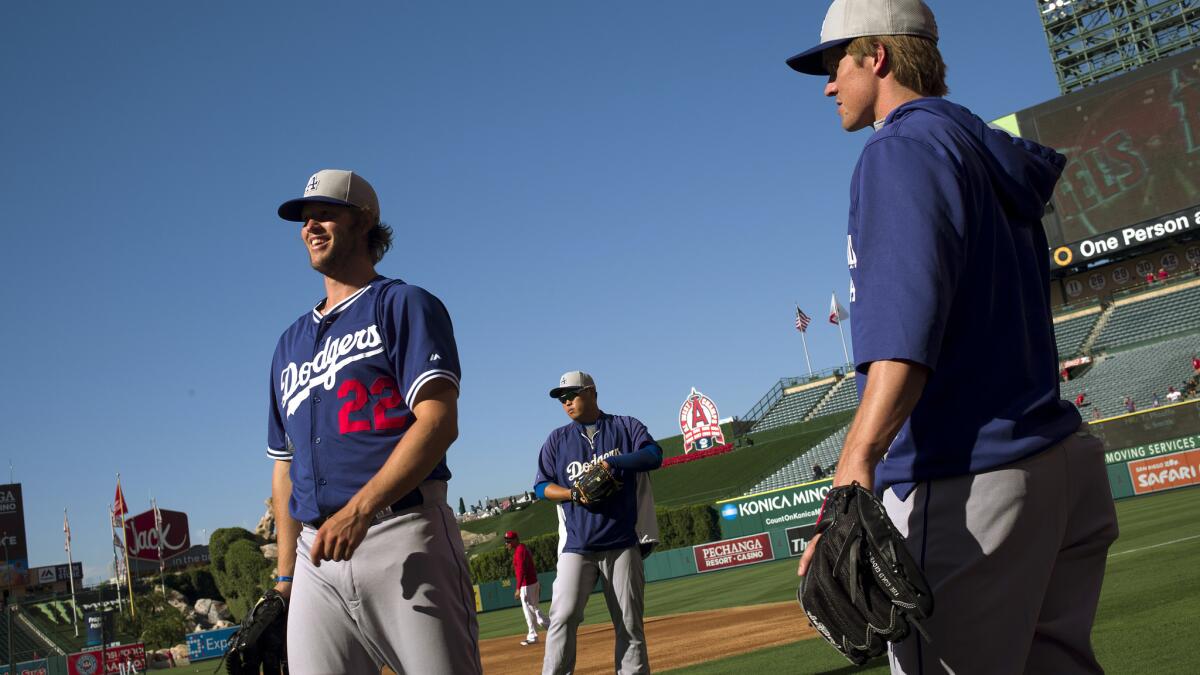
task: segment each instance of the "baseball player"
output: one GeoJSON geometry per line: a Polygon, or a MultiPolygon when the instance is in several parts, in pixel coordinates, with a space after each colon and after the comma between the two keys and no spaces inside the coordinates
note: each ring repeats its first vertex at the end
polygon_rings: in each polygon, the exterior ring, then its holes
{"type": "Polygon", "coordinates": [[[514,598],[520,601],[527,624],[527,636],[520,644],[524,646],[535,644],[538,636],[537,628],[549,628],[549,619],[542,611],[539,605],[540,589],[537,570],[532,555],[524,544],[520,542],[518,533],[514,531],[507,531],[504,538],[506,550],[512,553],[516,587],[514,598]]]}
{"type": "Polygon", "coordinates": [[[448,470],[444,455],[456,436],[460,366],[450,317],[440,300],[422,288],[377,275],[374,268],[391,245],[391,229],[381,222],[378,198],[366,180],[351,171],[321,170],[307,180],[302,197],[285,202],[277,210],[282,219],[303,223],[299,231],[313,268],[323,276],[326,296],[283,332],[272,359],[267,455],[275,461],[272,484],[279,544],[277,590],[289,599],[288,652],[292,673],[377,673],[384,664],[398,673],[477,673],[481,671],[473,593],[458,527],[446,500],[448,470]]]}
{"type": "Polygon", "coordinates": [[[554,585],[543,668],[543,675],[560,675],[575,672],[576,636],[589,596],[599,577],[616,634],[615,664],[618,674],[650,673],[643,628],[644,594],[643,556],[649,552],[648,539],[639,534],[639,515],[643,521],[654,516],[652,502],[646,514],[644,473],[662,465],[662,452],[641,422],[632,417],[605,414],[598,406],[598,395],[593,378],[585,372],[573,371],[564,374],[549,395],[560,402],[571,422],[551,432],[539,454],[534,490],[538,498],[559,502],[565,535],[560,534],[560,552],[554,585]],[[572,486],[589,465],[598,463],[607,468],[622,485],[615,494],[599,503],[587,503],[572,486]]]}
{"type": "MultiPolygon", "coordinates": [[[[819,44],[787,60],[796,71],[828,77],[823,93],[834,100],[843,130],[871,132],[852,176],[847,250],[851,284],[852,331],[861,404],[847,436],[832,484],[858,483],[876,490],[934,590],[934,614],[925,624],[931,640],[911,636],[889,650],[892,673],[1101,673],[1089,642],[1109,545],[1118,533],[1100,443],[1086,432],[1074,407],[1060,399],[1050,301],[1046,238],[1040,220],[1066,159],[1052,150],[993,129],[967,109],[946,100],[945,67],[937,47],[938,32],[932,11],[921,0],[835,0],[828,9],[819,44]]],[[[809,545],[799,568],[803,575],[816,547],[809,545]]]]}

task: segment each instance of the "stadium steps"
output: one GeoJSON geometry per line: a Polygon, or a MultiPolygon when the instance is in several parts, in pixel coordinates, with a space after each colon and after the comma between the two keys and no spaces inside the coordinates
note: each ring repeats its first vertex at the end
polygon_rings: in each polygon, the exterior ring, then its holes
{"type": "Polygon", "coordinates": [[[857,408],[859,402],[856,373],[852,371],[839,382],[835,392],[829,396],[810,414],[810,418],[815,418],[857,408]]]}
{"type": "Polygon", "coordinates": [[[835,396],[847,378],[841,378],[830,387],[823,397],[819,400],[810,412],[804,417],[803,421],[807,422],[820,415],[819,411],[829,400],[835,396]]]}
{"type": "Polygon", "coordinates": [[[1054,327],[1057,351],[1060,359],[1067,359],[1085,351],[1083,346],[1093,330],[1099,316],[1103,314],[1102,308],[1097,305],[1063,315],[1054,317],[1054,327]]]}
{"type": "Polygon", "coordinates": [[[1100,417],[1108,417],[1126,413],[1123,403],[1125,396],[1131,396],[1138,410],[1150,408],[1155,394],[1164,404],[1168,386],[1173,386],[1177,389],[1192,375],[1190,359],[1193,354],[1200,353],[1200,333],[1192,332],[1098,356],[1089,370],[1079,377],[1061,384],[1062,397],[1073,402],[1079,393],[1086,392],[1085,405],[1081,411],[1085,419],[1095,418],[1097,409],[1100,417]]]}
{"type": "Polygon", "coordinates": [[[843,426],[812,448],[757,483],[744,493],[751,494],[772,490],[813,480],[812,466],[817,463],[827,470],[836,465],[849,425],[843,426]]]}
{"type": "MultiPolygon", "coordinates": [[[[1083,354],[1090,354],[1094,346],[1096,341],[1108,323],[1115,309],[1115,305],[1109,305],[1103,309],[1091,330],[1080,346],[1078,353],[1083,354]]],[[[1060,351],[1060,357],[1062,356],[1060,351]]]]}
{"type": "Polygon", "coordinates": [[[831,376],[814,382],[797,385],[783,390],[783,395],[751,429],[751,433],[756,433],[798,422],[803,422],[808,414],[837,382],[837,378],[831,376]]]}

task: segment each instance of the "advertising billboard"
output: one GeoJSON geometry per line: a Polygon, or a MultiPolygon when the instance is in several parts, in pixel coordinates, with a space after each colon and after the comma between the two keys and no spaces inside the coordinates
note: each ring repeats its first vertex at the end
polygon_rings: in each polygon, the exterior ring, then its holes
{"type": "Polygon", "coordinates": [[[1044,220],[1055,267],[1065,267],[1107,255],[1116,251],[1198,230],[1200,203],[1200,50],[1190,50],[1015,114],[1021,135],[1062,152],[1069,159],[1052,198],[1053,212],[1044,220]]]}
{"type": "MultiPolygon", "coordinates": [[[[153,508],[124,521],[129,558],[159,562],[159,542],[153,508]]],[[[162,519],[162,556],[164,560],[186,551],[190,548],[188,521],[186,513],[164,509],[159,509],[162,519]]]]}
{"type": "Polygon", "coordinates": [[[28,580],[28,560],[21,484],[10,484],[0,485],[0,550],[4,557],[4,563],[0,570],[0,587],[24,586],[28,580]]]}

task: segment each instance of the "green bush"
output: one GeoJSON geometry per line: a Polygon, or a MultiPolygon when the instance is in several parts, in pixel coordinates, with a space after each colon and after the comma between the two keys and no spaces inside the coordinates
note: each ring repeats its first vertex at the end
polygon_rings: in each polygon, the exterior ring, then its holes
{"type": "Polygon", "coordinates": [[[223,597],[218,588],[212,574],[208,569],[197,568],[171,574],[166,576],[165,581],[167,586],[182,593],[187,599],[190,604],[194,604],[198,599],[207,598],[224,601],[223,597]]]}
{"type": "Polygon", "coordinates": [[[270,581],[274,570],[274,564],[263,556],[259,548],[260,543],[252,533],[241,528],[223,528],[215,531],[210,540],[211,574],[216,586],[235,618],[244,616],[265,591],[273,585],[270,581]]]}
{"type": "Polygon", "coordinates": [[[656,513],[660,531],[660,544],[657,550],[667,550],[710,542],[720,538],[720,530],[716,513],[709,505],[698,504],[673,508],[667,507],[657,508],[656,513]]]}
{"type": "MultiPolygon", "coordinates": [[[[502,548],[477,555],[470,560],[471,573],[475,583],[482,583],[501,580],[514,577],[511,552],[502,548]]],[[[540,572],[554,569],[557,565],[558,533],[553,533],[529,538],[523,541],[533,557],[536,569],[540,572]]]]}
{"type": "Polygon", "coordinates": [[[132,617],[129,612],[122,612],[118,617],[118,633],[133,636],[145,643],[147,650],[169,648],[184,641],[187,630],[183,614],[177,609],[169,604],[160,592],[154,591],[135,597],[135,613],[132,617]]]}

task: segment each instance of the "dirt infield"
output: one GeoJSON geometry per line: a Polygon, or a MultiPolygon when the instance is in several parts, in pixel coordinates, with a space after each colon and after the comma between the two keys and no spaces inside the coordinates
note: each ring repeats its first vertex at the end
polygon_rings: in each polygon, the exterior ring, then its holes
{"type": "MultiPolygon", "coordinates": [[[[810,638],[816,635],[794,602],[769,604],[655,617],[644,620],[653,671],[661,671],[700,663],[723,657],[810,638]]],[[[521,635],[483,640],[480,644],[485,675],[526,675],[540,671],[544,650],[544,632],[535,646],[520,647],[521,635]]],[[[581,674],[613,672],[614,634],[611,625],[590,625],[579,628],[576,672],[581,674]]]]}

